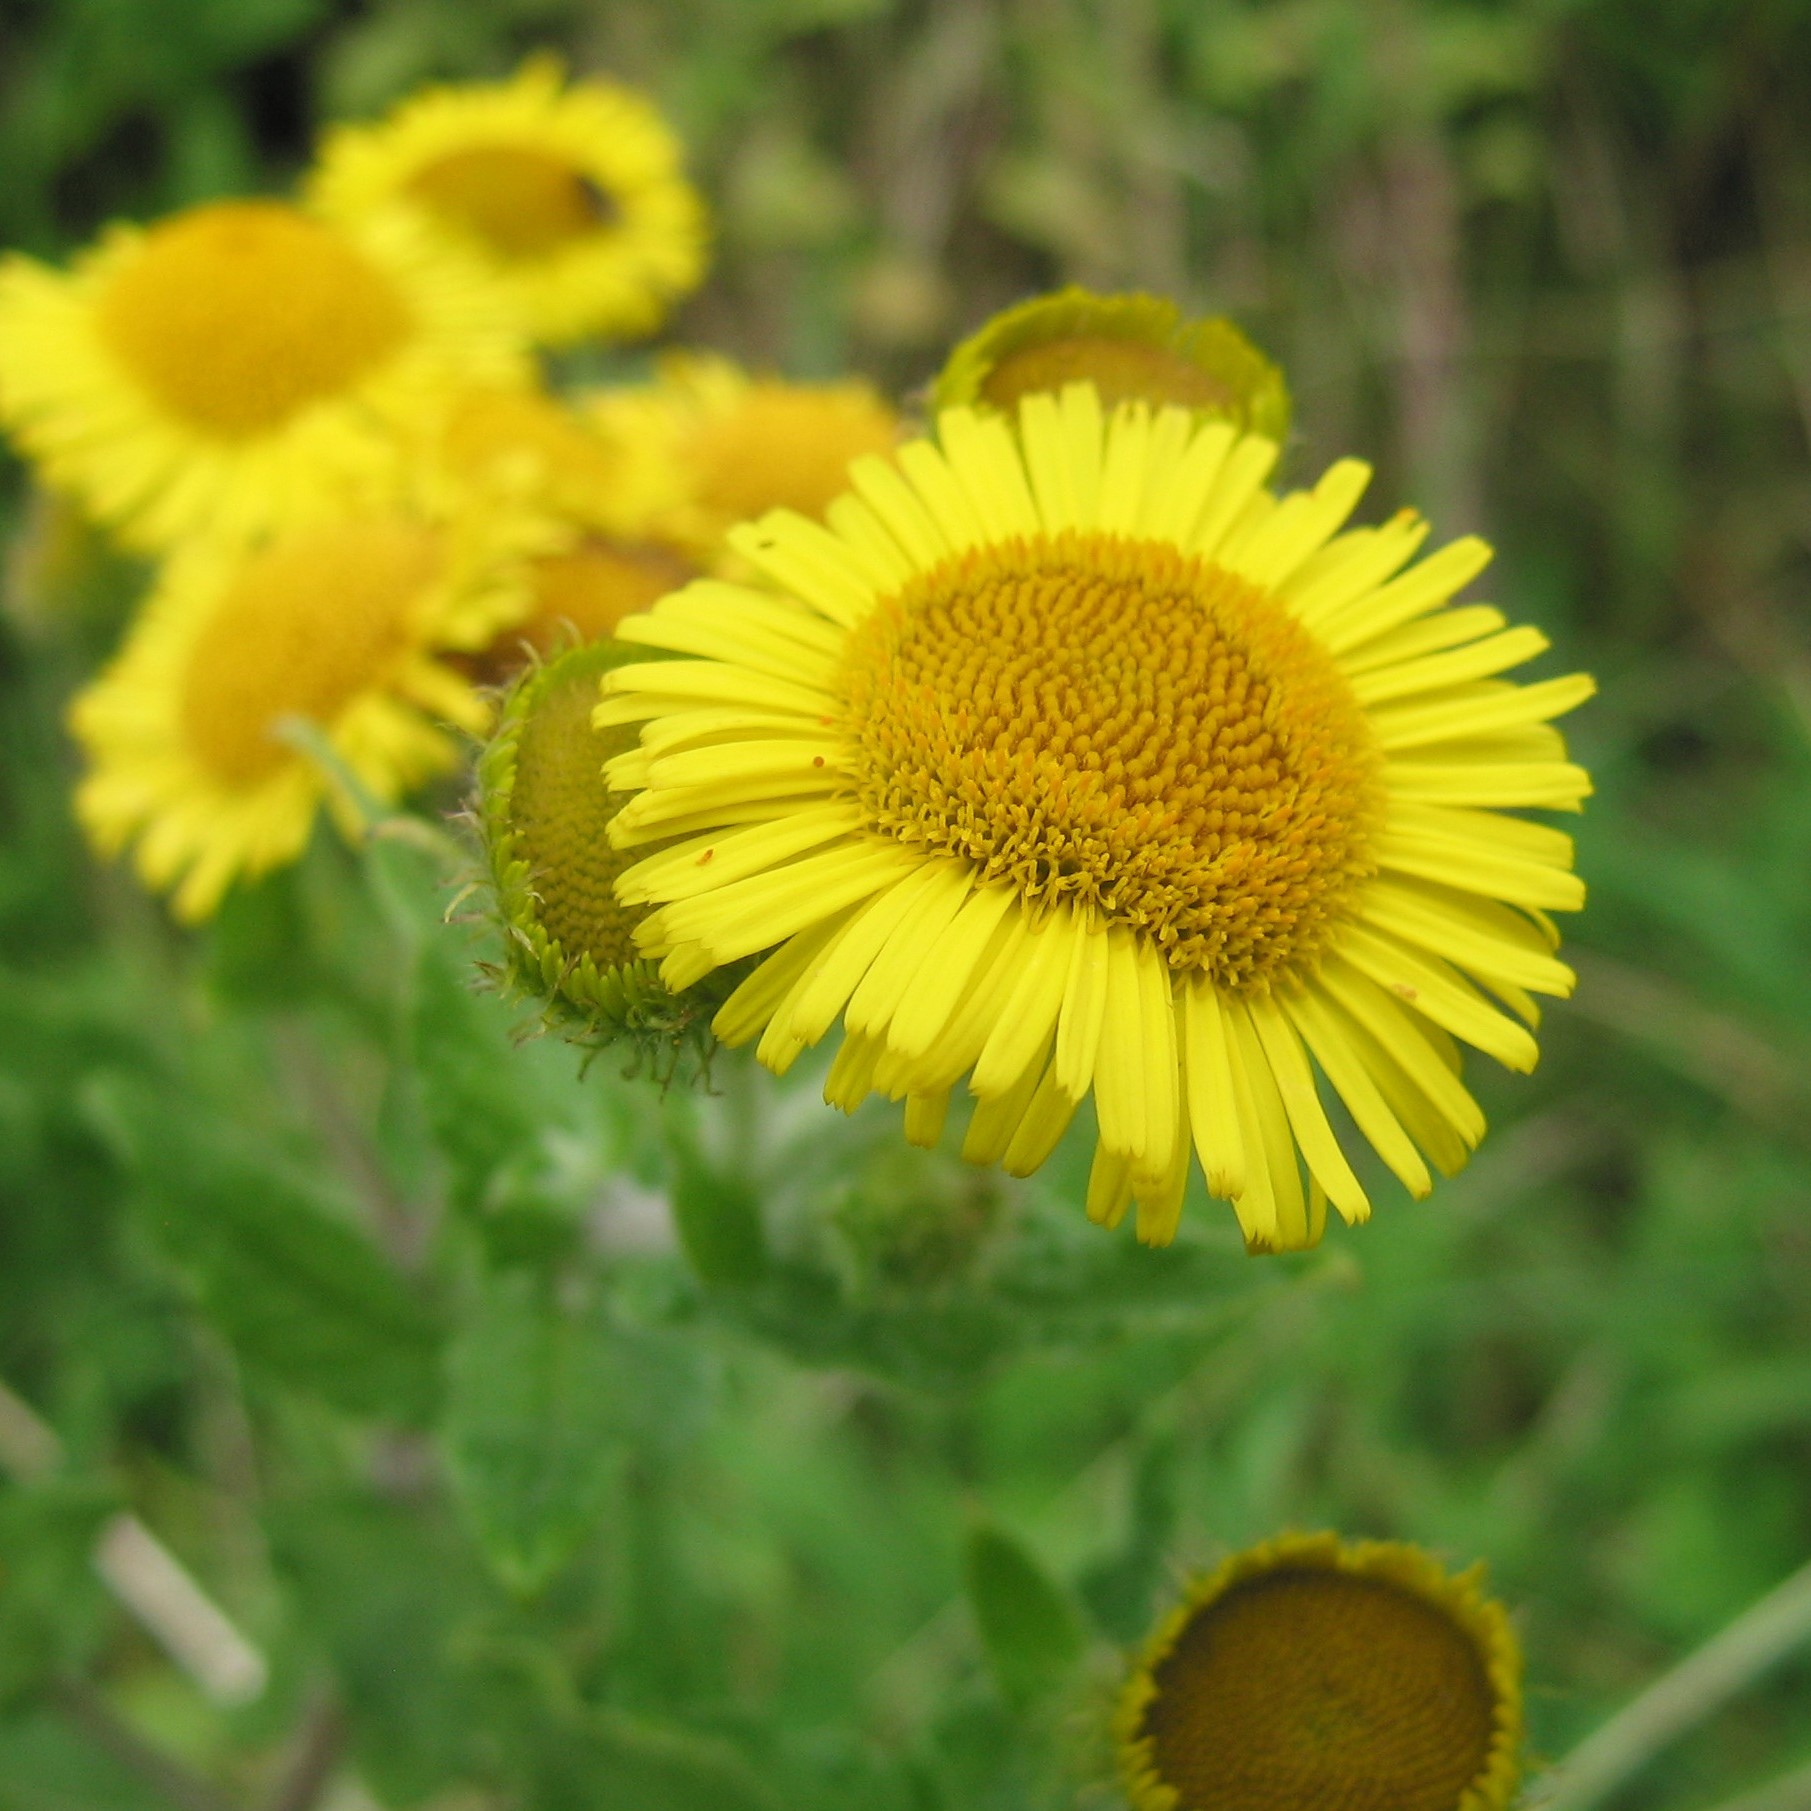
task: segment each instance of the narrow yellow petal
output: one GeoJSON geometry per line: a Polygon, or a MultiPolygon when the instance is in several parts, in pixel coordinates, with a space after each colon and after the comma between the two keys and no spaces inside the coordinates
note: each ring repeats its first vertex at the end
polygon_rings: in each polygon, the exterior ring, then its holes
{"type": "Polygon", "coordinates": [[[880,1038],[912,986],[921,980],[938,959],[939,942],[958,912],[972,884],[972,870],[964,863],[942,862],[934,865],[932,882],[897,925],[849,999],[844,1022],[852,1032],[880,1038]]]}
{"type": "Polygon", "coordinates": [[[1447,544],[1400,576],[1321,619],[1317,625],[1322,638],[1334,654],[1342,654],[1364,642],[1438,607],[1478,575],[1493,557],[1491,548],[1477,536],[1466,536],[1447,544]]]}
{"type": "Polygon", "coordinates": [[[1371,1205],[1337,1140],[1318,1095],[1309,1062],[1296,1029],[1273,996],[1255,996],[1245,1003],[1274,1079],[1295,1138],[1310,1169],[1349,1225],[1370,1218],[1371,1205]]]}
{"type": "Polygon", "coordinates": [[[1130,1159],[1111,1151],[1101,1142],[1096,1148],[1086,1193],[1086,1211],[1090,1220],[1109,1229],[1117,1227],[1131,1201],[1132,1189],[1132,1167],[1130,1159]]]}
{"type": "Polygon", "coordinates": [[[892,1015],[885,1031],[888,1044],[897,1054],[910,1060],[924,1056],[949,1022],[971,980],[975,967],[1007,909],[1019,909],[1016,891],[996,884],[979,887],[966,898],[950,925],[938,937],[934,957],[892,1015]]]}
{"type": "Polygon", "coordinates": [[[1078,1104],[1057,1085],[1053,1064],[1043,1063],[1032,1065],[1031,1074],[1041,1073],[1000,1161],[1009,1175],[1029,1177],[1050,1158],[1071,1122],[1078,1104]]]}
{"type": "Polygon", "coordinates": [[[1147,1134],[1143,1047],[1146,1035],[1137,945],[1132,934],[1117,928],[1107,933],[1108,973],[1100,1038],[1094,1073],[1095,1102],[1102,1146],[1139,1164],[1144,1158],[1147,1134]]]}
{"type": "Polygon", "coordinates": [[[1078,920],[1058,1026],[1055,1062],[1058,1083],[1073,1100],[1085,1098],[1092,1084],[1100,1042],[1108,988],[1108,939],[1104,929],[1078,920]]]}
{"type": "Polygon", "coordinates": [[[1419,1152],[1390,1109],[1343,1024],[1337,1008],[1312,984],[1297,993],[1283,996],[1281,1002],[1362,1133],[1414,1198],[1424,1198],[1431,1190],[1432,1182],[1419,1152]]]}
{"type": "Polygon", "coordinates": [[[1540,630],[1521,625],[1464,646],[1376,668],[1350,676],[1353,692],[1361,704],[1372,706],[1445,690],[1453,686],[1495,676],[1537,656],[1552,644],[1540,630]]]}
{"type": "Polygon", "coordinates": [[[1017,958],[1014,984],[978,1058],[969,1084],[972,1092],[983,1101],[1012,1089],[1054,1028],[1065,992],[1076,930],[1074,918],[1065,908],[1055,908],[1038,927],[1031,929],[1017,958]]]}
{"type": "Polygon", "coordinates": [[[1211,1193],[1223,1199],[1235,1199],[1245,1187],[1247,1168],[1220,999],[1210,980],[1195,979],[1184,987],[1183,996],[1189,1115],[1195,1144],[1211,1193]]]}
{"type": "Polygon", "coordinates": [[[1313,1243],[1297,1150],[1277,1081],[1244,1002],[1234,1002],[1227,1009],[1226,1021],[1241,1064],[1235,1079],[1242,1076],[1251,1115],[1245,1129],[1249,1147],[1262,1151],[1262,1167],[1270,1187],[1275,1213],[1275,1250],[1301,1250],[1313,1243]]]}

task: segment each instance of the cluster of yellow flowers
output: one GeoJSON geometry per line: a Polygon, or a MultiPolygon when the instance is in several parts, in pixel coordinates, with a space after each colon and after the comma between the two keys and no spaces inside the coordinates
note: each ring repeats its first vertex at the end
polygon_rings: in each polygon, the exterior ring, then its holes
{"type": "Polygon", "coordinates": [[[1486,604],[1452,602],[1489,556],[1472,536],[1417,559],[1428,525],[1407,509],[1375,527],[1347,528],[1370,471],[1346,458],[1304,490],[1269,483],[1290,419],[1282,374],[1225,320],[1186,320],[1165,300],[1068,292],[1011,309],[952,352],[916,435],[863,383],[789,386],[704,354],[669,354],[653,384],[557,396],[537,381],[533,345],[646,329],[703,268],[704,225],[669,130],[642,100],[534,61],[504,85],[428,92],[380,123],[331,132],[298,202],[222,201],[107,240],[63,274],[15,257],[0,272],[0,415],[47,480],[162,564],[122,653],[73,708],[90,767],[77,807],[103,850],[134,845],[141,873],[196,919],[236,880],[295,857],[321,806],[348,817],[336,770],[388,801],[459,759],[452,730],[494,735],[478,762],[480,816],[513,979],[601,1032],[747,1043],[777,1072],[842,1026],[825,1096],[849,1112],[874,1092],[904,1103],[907,1136],[934,1144],[958,1089],[971,1098],[963,1154],[1025,1175],[1043,1164],[1086,1101],[1096,1124],[1088,1214],[1158,1244],[1174,1236],[1192,1169],[1233,1208],[1251,1250],[1298,1249],[1371,1210],[1327,1095],[1413,1195],[1464,1164],[1485,1123],[1461,1077],[1460,1040],[1521,1071],[1535,1064],[1536,995],[1570,991],[1550,913],[1582,904],[1569,838],[1521,811],[1578,808],[1591,787],[1551,722],[1591,693],[1588,678],[1505,679],[1548,644],[1486,604]]]}
{"type": "MultiPolygon", "coordinates": [[[[1096,1142],[1087,1213],[1167,1242],[1196,1168],[1258,1252],[1301,1248],[1371,1211],[1336,1110],[1415,1196],[1465,1163],[1485,1120],[1461,1078],[1461,1041],[1520,1071],[1536,1062],[1537,997],[1570,991],[1551,914],[1583,903],[1568,837],[1522,813],[1578,809],[1591,788],[1552,722],[1592,692],[1583,675],[1518,684],[1504,677],[1548,645],[1488,604],[1453,602],[1490,556],[1471,536],[1417,559],[1428,525],[1412,511],[1350,529],[1369,469],[1346,458],[1303,490],[1270,483],[1291,418],[1283,375],[1232,326],[1154,298],[1066,292],[1009,310],[952,351],[915,431],[864,382],[789,385],[705,353],[668,353],[651,383],[556,394],[535,348],[647,333],[704,272],[705,218],[669,128],[641,98],[535,59],[508,82],[426,92],[380,123],[330,132],[297,200],[225,200],[108,237],[61,272],[15,256],[0,264],[0,420],[52,489],[157,566],[119,655],[74,704],[83,824],[197,921],[238,881],[296,858],[323,808],[355,829],[354,786],[385,802],[460,764],[459,731],[477,740],[478,810],[511,979],[596,1034],[748,1044],[777,1073],[842,1027],[824,1093],[847,1112],[876,1092],[904,1102],[907,1136],[936,1143],[958,1089],[970,1098],[963,1155],[1030,1174],[1090,1102],[1096,1142]]],[[[1491,1811],[1512,1795],[1520,1712],[1515,1648],[1499,1609],[1413,1551],[1305,1537],[1238,1555],[1160,1629],[1120,1704],[1121,1772],[1139,1811],[1273,1804],[1491,1811]]]]}
{"type": "Polygon", "coordinates": [[[461,741],[491,727],[495,686],[533,654],[594,638],[713,563],[726,523],[778,503],[821,508],[843,459],[893,444],[894,414],[867,385],[796,386],[752,378],[721,357],[670,353],[652,383],[562,397],[545,384],[535,348],[647,333],[704,272],[706,216],[668,125],[644,99],[607,81],[568,82],[555,62],[535,58],[508,82],[430,90],[383,120],[331,130],[296,199],[224,199],[139,228],[118,226],[63,271],[15,254],[0,263],[0,419],[50,491],[156,564],[148,595],[115,662],[76,703],[71,721],[90,763],[76,804],[102,850],[133,848],[140,872],[190,922],[212,914],[230,884],[296,858],[323,804],[350,827],[357,814],[323,761],[294,743],[292,724],[313,725],[342,772],[385,803],[459,764],[461,741]],[[750,457],[779,431],[778,456],[750,457]]]}

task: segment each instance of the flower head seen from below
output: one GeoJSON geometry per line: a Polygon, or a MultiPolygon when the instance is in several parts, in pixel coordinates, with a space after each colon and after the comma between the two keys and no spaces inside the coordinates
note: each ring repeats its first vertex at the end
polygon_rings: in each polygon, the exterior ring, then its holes
{"type": "Polygon", "coordinates": [[[1489,606],[1449,602],[1489,556],[1469,537],[1413,564],[1426,527],[1414,514],[1341,532],[1369,474],[1357,461],[1336,463],[1312,489],[1278,497],[1264,487],[1275,443],[1133,403],[1104,416],[1091,385],[1025,398],[1018,426],[959,410],[891,461],[859,460],[825,527],[779,512],[730,539],[779,593],[702,580],[621,626],[621,637],[676,654],[609,673],[600,724],[644,724],[641,746],[611,763],[611,784],[635,791],[611,827],[620,844],[683,837],[621,876],[622,898],[657,905],[636,935],[675,986],[763,950],[772,953],[725,1005],[716,1028],[781,1071],[843,1020],[826,1095],[850,1111],[872,1090],[906,1101],[907,1136],[934,1143],[958,1082],[975,1097],[963,1152],[1027,1175],[1049,1156],[1082,1101],[1092,1097],[1098,1134],[1087,1211],[1111,1226],[1135,1199],[1140,1237],[1165,1243],[1177,1228],[1193,1153],[1254,1250],[1298,1249],[1321,1236],[1327,1201],[1357,1221],[1371,1204],[1332,1125],[1315,1067],[1390,1170],[1417,1196],[1464,1163],[1485,1122],[1459,1077],[1459,1038],[1521,1071],[1536,1062],[1534,994],[1570,991],[1547,912],[1581,904],[1570,839],[1511,810],[1576,807],[1591,788],[1550,723],[1593,691],[1582,675],[1519,686],[1500,677],[1548,645],[1489,606]]]}
{"type": "Polygon", "coordinates": [[[1185,318],[1172,301],[1147,294],[1100,295],[1072,287],[1022,303],[995,317],[955,349],[935,383],[934,404],[940,409],[962,406],[1014,415],[1023,396],[1080,381],[1092,383],[1106,406],[1137,399],[1155,408],[1172,405],[1191,409],[1199,419],[1219,419],[1282,443],[1287,437],[1292,411],[1283,372],[1224,317],[1185,318]]]}
{"type": "Polygon", "coordinates": [[[646,908],[625,907],[615,898],[614,881],[633,858],[612,847],[607,830],[622,802],[598,784],[602,764],[634,740],[623,730],[597,730],[592,723],[601,676],[642,652],[604,639],[567,651],[521,675],[503,705],[497,730],[480,760],[478,812],[505,949],[505,981],[546,1003],[552,1018],[581,1026],[604,1041],[623,1035],[648,1048],[657,1062],[688,1047],[703,1053],[708,1018],[723,995],[707,983],[687,995],[670,992],[632,938],[646,908]]]}
{"type": "Polygon", "coordinates": [[[73,703],[70,720],[90,767],[77,791],[77,814],[99,850],[110,855],[132,845],[145,884],[172,893],[176,915],[191,922],[211,915],[229,885],[292,861],[302,853],[323,800],[349,830],[359,822],[355,802],[287,733],[292,722],[310,725],[359,784],[385,803],[456,764],[455,729],[477,734],[488,725],[489,706],[447,656],[485,646],[527,607],[521,571],[542,533],[534,519],[479,522],[395,507],[319,522],[250,545],[198,543],[171,557],[116,661],[73,703]]]}
{"type": "Polygon", "coordinates": [[[849,465],[858,457],[890,454],[900,435],[896,412],[870,385],[859,380],[814,384],[750,375],[725,358],[701,354],[673,354],[662,360],[657,381],[649,386],[594,393],[587,410],[603,436],[627,451],[644,469],[664,471],[672,501],[653,518],[662,536],[700,561],[721,560],[729,528],[780,507],[816,520],[847,487],[849,465]]]}
{"type": "Polygon", "coordinates": [[[544,343],[562,343],[593,335],[624,337],[651,332],[673,300],[695,287],[705,267],[706,227],[702,200],[683,174],[681,145],[655,108],[637,93],[602,79],[567,83],[557,59],[536,56],[506,82],[437,87],[406,100],[382,123],[338,126],[325,139],[311,184],[312,199],[331,218],[354,219],[401,202],[421,211],[444,234],[476,254],[527,330],[544,343]]]}
{"type": "Polygon", "coordinates": [[[471,262],[437,248],[407,219],[389,215],[342,229],[273,200],[207,203],[143,229],[116,227],[65,274],[18,255],[0,264],[0,419],[52,485],[76,494],[92,513],[142,547],[160,548],[194,532],[249,535],[322,516],[389,478],[396,460],[394,429],[454,382],[513,384],[526,377],[524,342],[471,262]]]}
{"type": "Polygon", "coordinates": [[[1519,1649],[1502,1607],[1482,1594],[1479,1568],[1454,1578],[1416,1546],[1289,1535],[1238,1554],[1196,1585],[1154,1634],[1122,1693],[1117,1725],[1121,1771],[1133,1811],[1504,1811],[1517,1788],[1522,1717],[1519,1649]]]}

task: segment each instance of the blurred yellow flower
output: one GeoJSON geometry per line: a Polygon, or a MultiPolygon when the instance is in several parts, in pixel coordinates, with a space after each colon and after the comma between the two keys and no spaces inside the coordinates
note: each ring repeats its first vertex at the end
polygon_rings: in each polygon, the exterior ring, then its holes
{"type": "Polygon", "coordinates": [[[402,201],[420,210],[446,235],[477,255],[525,328],[542,342],[558,344],[593,335],[627,337],[652,331],[674,299],[693,289],[704,271],[707,234],[703,203],[683,174],[681,145],[656,109],[640,95],[609,81],[567,82],[558,59],[538,55],[506,82],[437,87],[408,98],[379,124],[336,126],[325,136],[309,187],[310,198],[330,217],[353,221],[402,201]]]}
{"type": "Polygon", "coordinates": [[[0,264],[0,420],[52,485],[75,493],[89,511],[141,547],[162,548],[191,533],[252,534],[329,513],[362,486],[382,482],[396,460],[393,430],[454,381],[511,384],[527,375],[524,343],[471,263],[436,249],[409,220],[391,216],[342,230],[275,201],[229,201],[197,207],[146,228],[115,227],[65,274],[18,255],[0,264]]]}
{"type": "Polygon", "coordinates": [[[527,390],[469,390],[451,398],[421,459],[466,495],[532,507],[565,529],[559,541],[531,562],[526,575],[530,601],[524,620],[510,624],[474,669],[485,680],[505,679],[519,669],[530,652],[546,657],[571,642],[586,643],[608,635],[625,616],[649,606],[696,575],[696,567],[656,536],[684,502],[676,463],[639,445],[597,432],[588,418],[546,392],[527,390]]]}
{"type": "Polygon", "coordinates": [[[359,821],[354,805],[317,762],[283,738],[289,720],[314,726],[351,775],[385,802],[456,763],[457,745],[443,725],[474,733],[487,728],[490,706],[446,660],[450,651],[479,649],[527,609],[523,564],[543,544],[546,529],[532,517],[450,520],[436,511],[391,507],[309,525],[244,546],[198,541],[171,557],[118,657],[72,705],[71,724],[90,764],[76,795],[77,814],[99,850],[110,855],[135,844],[137,868],[153,890],[173,890],[176,914],[191,922],[211,915],[231,881],[282,865],[301,854],[323,799],[349,830],[359,821]]]}
{"type": "Polygon", "coordinates": [[[850,1110],[873,1089],[907,1101],[907,1135],[933,1142],[961,1077],[977,1099],[964,1154],[1026,1174],[1048,1157],[1080,1102],[1092,1094],[1099,1130],[1088,1212],[1111,1226],[1136,1198],[1141,1238],[1173,1237],[1195,1148],[1211,1191],[1231,1201],[1251,1249],[1301,1248],[1320,1237],[1328,1198],[1352,1221],[1371,1206],[1327,1117],[1312,1060],[1388,1165],[1416,1195],[1464,1162],[1485,1121],[1458,1077],[1457,1036],[1522,1071],[1536,1062],[1534,994],[1570,991],[1547,912],[1581,904],[1569,838],[1503,808],[1575,808],[1591,788],[1549,721],[1592,693],[1582,675],[1522,686],[1498,678],[1548,645],[1489,606],[1445,607],[1489,556],[1471,537],[1410,566],[1427,526],[1409,511],[1377,528],[1341,531],[1369,476],[1360,462],[1340,461],[1310,490],[1279,497],[1265,488],[1274,442],[1133,403],[1105,415],[1092,385],[1025,398],[1016,436],[999,417],[948,411],[932,441],[857,462],[825,528],[783,511],[731,532],[730,545],[783,594],[703,580],[619,628],[620,637],[679,654],[607,674],[600,724],[644,723],[642,746],[611,764],[611,784],[636,791],[611,827],[617,841],[686,837],[623,875],[621,897],[658,904],[637,935],[674,986],[761,950],[774,952],[723,1008],[717,1030],[781,1070],[844,1019],[826,1094],[850,1110]]]}
{"type": "Polygon", "coordinates": [[[663,358],[655,384],[592,393],[583,406],[601,434],[647,465],[663,465],[675,502],[653,518],[660,536],[704,563],[720,558],[729,528],[780,506],[816,519],[847,488],[849,464],[858,456],[890,453],[900,435],[897,414],[872,387],[859,379],[812,385],[750,375],[725,357],[684,352],[663,358]]]}
{"type": "Polygon", "coordinates": [[[1517,1786],[1522,1719],[1520,1652],[1502,1607],[1481,1593],[1481,1568],[1453,1578],[1420,1548],[1398,1543],[1345,1543],[1330,1535],[1286,1536],[1238,1554],[1193,1587],[1148,1643],[1123,1692],[1117,1723],[1122,1774],[1133,1811],[1504,1811],[1517,1786]]]}
{"type": "Polygon", "coordinates": [[[1010,419],[1023,396],[1080,381],[1093,383],[1106,406],[1139,399],[1155,407],[1178,405],[1193,410],[1199,419],[1222,419],[1280,442],[1286,441],[1292,412],[1283,373],[1225,317],[1184,318],[1171,300],[1140,293],[1104,296],[1072,286],[1052,295],[1034,298],[994,317],[953,351],[934,387],[934,406],[1002,410],[1010,419]]]}

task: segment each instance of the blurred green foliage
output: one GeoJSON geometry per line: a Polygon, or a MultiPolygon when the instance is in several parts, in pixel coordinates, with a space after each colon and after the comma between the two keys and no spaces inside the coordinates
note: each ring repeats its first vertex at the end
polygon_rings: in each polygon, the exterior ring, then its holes
{"type": "MultiPolygon", "coordinates": [[[[0,1379],[56,1429],[61,1465],[0,1486],[0,1811],[388,1805],[535,1811],[984,1811],[1112,1802],[1100,1733],[1117,1665],[1187,1568],[1290,1524],[1411,1538],[1490,1565],[1527,1641],[1535,1755],[1552,1760],[1811,1554],[1811,640],[1805,631],[1811,411],[1811,8],[1801,0],[1283,0],[0,0],[0,240],[55,253],[113,218],[291,180],[318,119],[373,110],[424,79],[499,73],[541,43],[655,88],[683,127],[718,213],[718,272],[674,332],[804,374],[858,367],[908,391],[991,309],[1056,280],[1150,287],[1235,313],[1288,368],[1300,408],[1298,472],[1353,449],[1377,460],[1376,511],[1410,501],[1499,542],[1494,595],[1605,681],[1575,733],[1601,789],[1581,829],[1580,995],[1551,1012],[1534,1081],[1479,1076],[1494,1129],[1472,1171],[1420,1205],[1381,1185],[1378,1220],[1303,1259],[1244,1260],[1226,1215],[1195,1202],[1176,1248],[1152,1255],[1081,1220],[1077,1148],[1026,1187],[904,1148],[889,1112],[829,1116],[810,1073],[782,1087],[727,1057],[706,1097],[666,1094],[550,1039],[520,1043],[509,1010],[468,986],[477,933],[440,915],[456,876],[404,840],[316,850],[191,939],[77,844],[60,704],[112,644],[134,574],[53,527],[15,480],[0,718],[0,1379]],[[121,1505],[164,1540],[270,1660],[270,1686],[249,1705],[210,1703],[99,1587],[85,1555],[121,1505]]],[[[1614,1802],[1666,1811],[1709,1809],[1811,1757],[1811,1664],[1802,1655],[1697,1726],[1614,1802]]]]}

